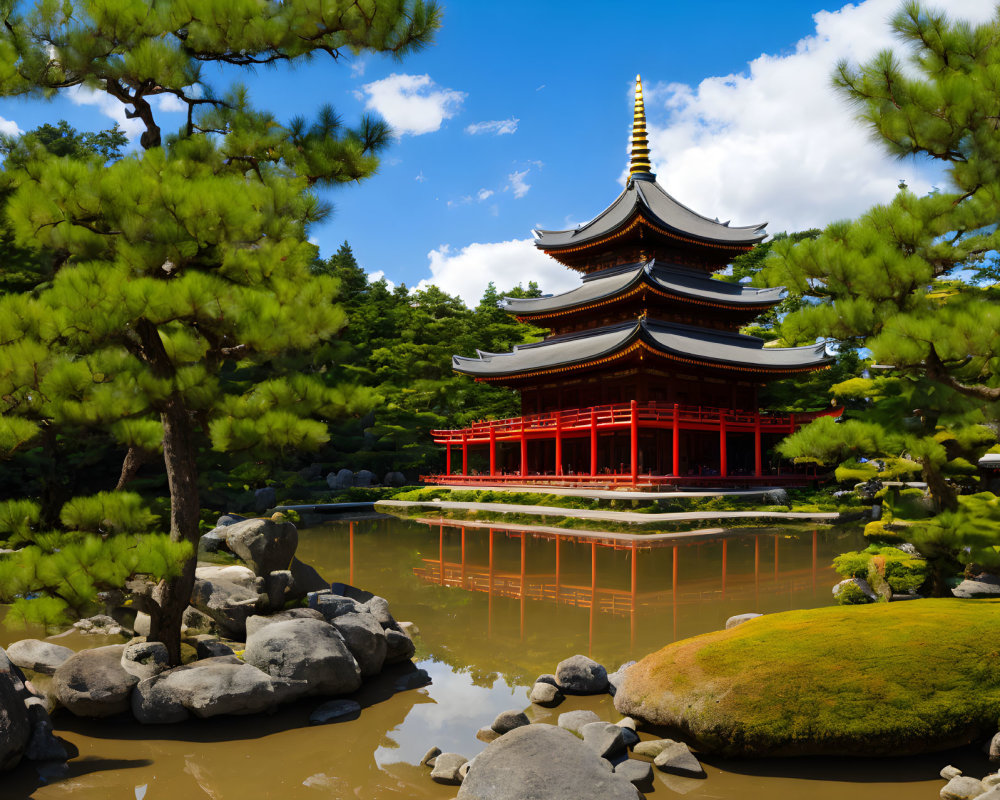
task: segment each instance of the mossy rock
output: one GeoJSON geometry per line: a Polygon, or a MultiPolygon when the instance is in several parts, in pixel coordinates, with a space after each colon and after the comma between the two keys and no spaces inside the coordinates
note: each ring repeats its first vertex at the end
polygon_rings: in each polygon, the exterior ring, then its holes
{"type": "Polygon", "coordinates": [[[901,755],[943,750],[993,736],[1000,711],[1000,600],[931,599],[908,603],[826,608],[766,615],[731,629],[676,642],[647,657],[630,669],[614,703],[621,713],[678,731],[704,752],[739,757],[803,755],[901,755]]]}

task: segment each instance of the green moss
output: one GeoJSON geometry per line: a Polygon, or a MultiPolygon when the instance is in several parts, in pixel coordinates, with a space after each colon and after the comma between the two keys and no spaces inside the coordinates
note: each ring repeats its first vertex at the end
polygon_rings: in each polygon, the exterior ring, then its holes
{"type": "Polygon", "coordinates": [[[995,633],[1000,620],[1000,600],[940,600],[794,611],[760,617],[735,628],[674,643],[640,661],[616,700],[618,709],[656,724],[680,727],[703,749],[731,755],[787,755],[820,754],[884,755],[933,751],[971,742],[995,733],[1000,706],[1000,646],[995,633]]]}

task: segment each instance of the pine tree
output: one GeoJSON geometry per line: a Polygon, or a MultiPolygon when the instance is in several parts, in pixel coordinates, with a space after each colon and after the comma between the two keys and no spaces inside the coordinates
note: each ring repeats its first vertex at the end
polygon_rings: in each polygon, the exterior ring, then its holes
{"type": "MultiPolygon", "coordinates": [[[[349,387],[331,387],[309,375],[290,375],[257,381],[232,394],[226,373],[243,364],[259,363],[331,337],[344,323],[344,313],[332,303],[337,280],[309,273],[317,252],[306,232],[329,211],[316,191],[371,176],[392,133],[383,121],[366,115],[355,128],[346,127],[331,109],[321,109],[313,122],[298,118],[283,122],[252,106],[249,91],[241,85],[219,94],[202,79],[203,64],[240,68],[367,51],[404,55],[427,44],[440,21],[437,6],[417,0],[312,3],[305,0],[182,0],[152,3],[38,2],[26,10],[5,3],[0,42],[0,96],[46,96],[78,85],[108,96],[142,124],[141,152],[110,163],[56,156],[38,148],[12,169],[8,213],[18,245],[48,252],[57,266],[50,285],[30,295],[0,297],[0,441],[8,452],[23,447],[45,427],[67,423],[102,426],[133,452],[162,450],[170,494],[169,529],[172,542],[196,544],[199,533],[197,457],[200,442],[221,450],[316,448],[328,438],[323,419],[358,410],[359,400],[349,387]],[[169,94],[187,107],[187,120],[177,132],[164,136],[152,100],[169,94]]],[[[181,615],[191,593],[195,563],[192,555],[178,575],[163,574],[153,596],[152,638],[163,641],[177,663],[181,615]]]]}
{"type": "Polygon", "coordinates": [[[940,507],[955,512],[960,505],[952,479],[975,471],[970,464],[996,439],[988,424],[995,424],[1000,396],[1000,312],[997,289],[966,281],[967,269],[987,275],[1000,241],[1000,139],[995,122],[1000,114],[1000,21],[973,26],[907,3],[893,20],[894,30],[911,51],[908,67],[890,50],[859,67],[840,63],[833,81],[841,93],[857,105],[862,120],[893,156],[929,158],[946,165],[947,187],[919,198],[903,184],[892,202],[874,207],[854,221],[834,222],[816,240],[777,242],[758,280],[787,287],[803,305],[781,321],[781,336],[790,343],[805,343],[823,337],[870,350],[875,366],[867,377],[834,386],[834,393],[865,404],[859,419],[837,426],[821,420],[785,441],[784,454],[834,463],[849,458],[881,458],[882,470],[872,463],[861,471],[889,476],[922,473],[940,507]]]}

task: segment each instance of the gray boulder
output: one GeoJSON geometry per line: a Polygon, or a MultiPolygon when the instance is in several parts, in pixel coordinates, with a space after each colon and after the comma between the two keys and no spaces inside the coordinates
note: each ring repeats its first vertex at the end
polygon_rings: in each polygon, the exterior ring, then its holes
{"type": "Polygon", "coordinates": [[[640,742],[635,745],[633,752],[637,755],[645,756],[654,759],[670,745],[676,744],[675,740],[667,739],[660,739],[656,740],[649,740],[640,742]]]}
{"type": "Polygon", "coordinates": [[[36,639],[25,639],[13,643],[6,648],[7,656],[11,662],[22,669],[26,669],[38,673],[50,675],[75,652],[71,648],[36,639]]]}
{"type": "Polygon", "coordinates": [[[200,537],[198,545],[199,554],[203,553],[215,553],[225,549],[226,545],[226,537],[224,527],[218,525],[217,527],[205,533],[200,537]]]}
{"type": "Polygon", "coordinates": [[[341,636],[329,622],[312,619],[293,619],[267,625],[248,637],[243,660],[274,678],[303,683],[308,694],[348,694],[361,686],[361,670],[341,636]]]}
{"type": "MultiPolygon", "coordinates": [[[[193,606],[189,605],[182,614],[182,629],[189,633],[215,633],[220,632],[221,628],[212,617],[206,614],[193,606]]],[[[149,635],[149,628],[147,624],[146,633],[141,635],[149,635]]]]}
{"type": "Polygon", "coordinates": [[[235,524],[246,520],[246,517],[236,514],[224,514],[219,517],[216,523],[217,527],[223,527],[235,524]]]}
{"type": "Polygon", "coordinates": [[[564,696],[559,688],[551,684],[542,682],[536,682],[532,688],[529,697],[531,703],[545,707],[554,707],[560,704],[563,700],[564,696]]]}
{"type": "Polygon", "coordinates": [[[974,800],[974,798],[978,798],[986,792],[986,787],[978,780],[970,777],[960,776],[951,779],[940,792],[940,797],[944,800],[974,800]]]}
{"type": "Polygon", "coordinates": [[[626,747],[622,728],[614,724],[599,721],[586,724],[581,729],[584,743],[600,756],[610,760],[626,752],[626,747]]]}
{"type": "Polygon", "coordinates": [[[442,753],[436,757],[431,774],[431,779],[440,784],[447,785],[461,785],[463,781],[459,771],[469,760],[457,753],[442,753]]]}
{"type": "Polygon", "coordinates": [[[729,617],[725,624],[725,629],[728,630],[752,619],[762,616],[760,613],[753,613],[752,612],[729,617]]]}
{"type": "Polygon", "coordinates": [[[397,488],[406,485],[406,480],[405,476],[403,473],[396,471],[391,471],[386,474],[383,482],[385,486],[397,488]]]}
{"type": "Polygon", "coordinates": [[[270,710],[301,693],[303,687],[274,679],[255,667],[233,656],[206,659],[172,669],[142,681],[136,686],[131,699],[132,712],[136,719],[143,724],[163,724],[183,721],[191,716],[206,718],[224,714],[252,714],[270,710]]]}
{"type": "Polygon", "coordinates": [[[789,503],[789,496],[786,490],[782,488],[774,488],[764,493],[763,498],[763,502],[768,505],[783,505],[787,506],[789,503]]]}
{"type": "Polygon", "coordinates": [[[298,534],[295,525],[286,521],[282,522],[269,519],[252,519],[226,527],[226,539],[227,547],[250,567],[256,575],[263,577],[273,571],[288,569],[298,545],[298,534]]]}
{"type": "Polygon", "coordinates": [[[269,609],[278,610],[284,606],[287,600],[291,599],[291,589],[293,582],[291,570],[277,570],[269,573],[265,579],[265,592],[267,596],[269,609]]]}
{"type": "Polygon", "coordinates": [[[327,485],[332,489],[344,489],[351,488],[354,484],[354,475],[352,471],[347,469],[342,469],[335,473],[333,471],[326,476],[327,485]]]}
{"type": "Polygon", "coordinates": [[[273,508],[277,503],[277,497],[275,487],[267,486],[269,487],[260,488],[254,491],[254,507],[256,512],[261,513],[273,508]]]}
{"type": "Polygon", "coordinates": [[[197,637],[195,645],[198,659],[203,659],[234,655],[234,649],[214,636],[205,635],[197,637]]]}
{"type": "Polygon", "coordinates": [[[956,597],[961,598],[976,598],[1000,596],[1000,578],[988,575],[978,575],[975,580],[969,579],[963,580],[959,585],[952,590],[952,594],[956,597]]]}
{"type": "Polygon", "coordinates": [[[691,752],[687,745],[681,742],[674,742],[665,746],[655,758],[653,763],[662,771],[686,777],[705,777],[704,771],[699,761],[691,752]]]}
{"type": "Polygon", "coordinates": [[[559,685],[555,675],[551,674],[542,674],[535,679],[535,683],[547,683],[558,688],[559,685]]]}
{"type": "Polygon", "coordinates": [[[375,474],[369,470],[364,469],[357,472],[354,477],[355,486],[360,487],[371,487],[375,481],[375,474]]]}
{"type": "Polygon", "coordinates": [[[374,596],[363,604],[363,609],[372,615],[379,623],[384,628],[389,628],[395,626],[396,622],[390,612],[388,600],[379,596],[374,596]]]}
{"type": "Polygon", "coordinates": [[[989,745],[988,755],[990,762],[996,762],[1000,761],[1000,732],[999,732],[993,736],[989,745]]]}
{"type": "Polygon", "coordinates": [[[494,731],[500,735],[504,734],[519,727],[530,724],[528,717],[520,710],[515,709],[502,712],[496,717],[490,727],[494,731]]]}
{"type": "Polygon", "coordinates": [[[337,699],[323,703],[312,712],[309,719],[311,725],[325,724],[336,720],[355,715],[360,713],[362,709],[361,705],[356,701],[347,699],[337,699]]]}
{"type": "Polygon", "coordinates": [[[308,608],[319,611],[327,620],[332,620],[341,615],[351,613],[367,613],[364,604],[353,598],[326,590],[311,592],[307,595],[308,608]]]}
{"type": "Polygon", "coordinates": [[[641,761],[634,759],[627,759],[615,766],[614,773],[628,780],[642,792],[649,792],[653,790],[653,771],[652,766],[649,762],[641,761]]]}
{"type": "Polygon", "coordinates": [[[80,619],[72,625],[78,632],[89,635],[118,636],[126,632],[119,623],[113,618],[105,614],[100,614],[87,618],[80,619]]]}
{"type": "Polygon", "coordinates": [[[135,676],[140,680],[156,675],[167,669],[169,662],[169,656],[166,646],[159,642],[151,642],[139,639],[127,643],[121,655],[121,665],[125,671],[135,676]]]}
{"type": "Polygon", "coordinates": [[[313,619],[325,622],[325,617],[315,609],[301,608],[291,608],[268,615],[254,615],[247,618],[246,625],[246,633],[248,638],[264,627],[273,623],[287,621],[293,619],[313,619]]]}
{"type": "Polygon", "coordinates": [[[66,660],[54,673],[52,687],[57,701],[74,715],[84,717],[105,717],[124,712],[129,709],[129,696],[134,686],[139,682],[139,678],[129,673],[121,665],[125,645],[111,645],[81,651],[66,660]]]}
{"type": "Polygon", "coordinates": [[[290,588],[290,597],[297,600],[306,597],[308,593],[316,591],[330,591],[330,582],[325,580],[316,569],[293,557],[289,569],[292,576],[292,584],[290,588]]]}
{"type": "Polygon", "coordinates": [[[402,631],[393,628],[389,628],[384,630],[387,646],[384,663],[388,665],[391,664],[401,663],[412,659],[415,653],[415,645],[409,636],[402,631]]]}
{"type": "Polygon", "coordinates": [[[544,798],[548,800],[579,800],[583,798],[600,798],[604,800],[637,800],[640,796],[637,789],[626,777],[610,772],[606,762],[569,732],[554,726],[539,723],[518,728],[496,740],[476,757],[474,768],[469,771],[457,795],[457,800],[523,800],[527,798],[544,798]]]}
{"type": "Polygon", "coordinates": [[[624,681],[627,671],[637,662],[633,660],[624,663],[614,672],[608,674],[608,692],[614,697],[624,681]]]}
{"type": "Polygon", "coordinates": [[[31,734],[24,753],[25,758],[32,761],[66,761],[69,756],[63,743],[55,736],[52,724],[44,702],[40,697],[29,696],[24,699],[24,706],[27,712],[31,729],[31,734]]]}
{"type": "Polygon", "coordinates": [[[136,613],[136,616],[132,626],[136,636],[149,636],[151,629],[151,618],[149,614],[141,611],[136,613]]]}
{"type": "Polygon", "coordinates": [[[23,756],[31,735],[31,725],[23,697],[24,685],[17,670],[6,657],[0,647],[0,771],[9,769],[17,765],[23,756]]]}
{"type": "Polygon", "coordinates": [[[567,694],[592,694],[604,692],[608,689],[608,677],[606,669],[594,660],[582,655],[574,655],[558,664],[556,671],[556,678],[560,688],[567,694]]]}
{"type": "Polygon", "coordinates": [[[558,718],[558,726],[578,736],[583,737],[582,729],[585,725],[596,722],[602,721],[598,715],[592,711],[588,710],[576,710],[560,714],[558,718]]]}
{"type": "Polygon", "coordinates": [[[250,568],[240,565],[223,565],[205,564],[197,566],[195,574],[196,579],[204,580],[210,582],[219,580],[232,583],[260,594],[264,589],[264,581],[256,575],[250,568]]]}
{"type": "Polygon", "coordinates": [[[243,585],[222,579],[208,580],[196,578],[193,588],[190,602],[193,607],[207,616],[223,633],[232,638],[243,639],[245,635],[247,618],[253,615],[266,604],[266,597],[243,585]]]}
{"type": "Polygon", "coordinates": [[[345,613],[334,618],[331,623],[342,636],[360,668],[362,677],[369,677],[377,674],[382,670],[388,649],[388,645],[385,633],[374,617],[366,613],[345,613]]]}
{"type": "Polygon", "coordinates": [[[500,737],[501,734],[497,732],[490,727],[484,726],[477,731],[476,736],[477,739],[486,743],[489,743],[500,737]]]}

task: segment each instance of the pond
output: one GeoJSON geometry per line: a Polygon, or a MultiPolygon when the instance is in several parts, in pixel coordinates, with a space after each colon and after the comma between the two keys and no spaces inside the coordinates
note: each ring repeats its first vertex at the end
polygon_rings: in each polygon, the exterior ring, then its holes
{"type": "MultiPolygon", "coordinates": [[[[58,733],[80,750],[66,771],[42,772],[27,763],[0,778],[0,798],[254,798],[453,798],[457,790],[434,784],[418,761],[432,745],[472,757],[484,747],[474,733],[502,710],[528,707],[527,691],[537,674],[553,671],[559,660],[584,652],[612,669],[678,639],[721,628],[730,615],[752,611],[766,613],[831,604],[832,556],[861,544],[858,529],[751,529],[714,536],[639,543],[514,531],[469,525],[434,525],[385,518],[331,523],[301,531],[298,555],[330,580],[346,581],[388,598],[396,619],[413,621],[419,629],[417,662],[432,677],[430,685],[398,691],[407,676],[399,670],[367,684],[357,696],[364,709],[359,719],[311,728],[307,717],[320,700],[301,701],[270,716],[218,719],[171,726],[145,727],[126,720],[82,721],[61,713],[53,719],[58,733]]],[[[815,759],[744,762],[706,760],[707,781],[680,779],[660,774],[651,797],[732,798],[842,798],[872,800],[904,796],[934,798],[943,784],[936,773],[949,759],[970,774],[984,775],[989,769],[981,754],[970,750],[937,757],[887,760],[815,759]]],[[[570,698],[557,709],[530,708],[532,719],[552,721],[565,710],[591,708],[611,721],[618,718],[608,695],[595,698],[570,698]]],[[[0,626],[0,644],[33,635],[0,626]]]]}

